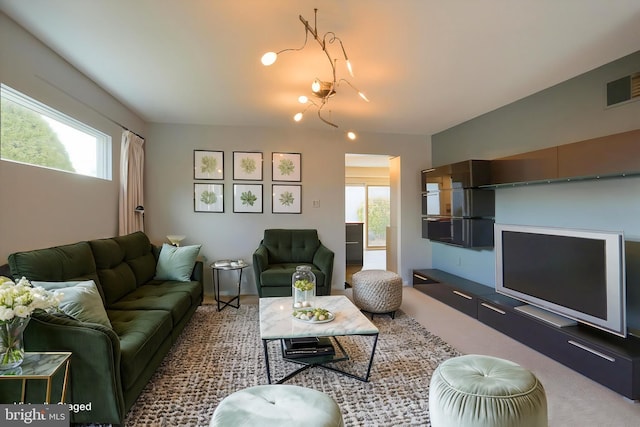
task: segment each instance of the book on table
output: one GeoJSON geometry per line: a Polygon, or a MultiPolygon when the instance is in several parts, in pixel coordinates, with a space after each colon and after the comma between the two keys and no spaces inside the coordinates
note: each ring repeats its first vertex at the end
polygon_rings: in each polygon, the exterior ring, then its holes
{"type": "Polygon", "coordinates": [[[287,358],[296,358],[311,357],[335,355],[335,350],[330,338],[326,337],[312,337],[310,338],[297,338],[283,339],[283,355],[287,358]]]}

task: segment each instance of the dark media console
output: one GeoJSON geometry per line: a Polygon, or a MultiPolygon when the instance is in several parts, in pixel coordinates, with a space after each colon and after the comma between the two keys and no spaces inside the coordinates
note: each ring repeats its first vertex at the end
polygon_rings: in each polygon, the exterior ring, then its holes
{"type": "Polygon", "coordinates": [[[640,339],[630,336],[625,339],[582,324],[559,328],[515,309],[523,303],[512,298],[496,293],[493,288],[435,269],[413,270],[413,286],[418,290],[468,315],[526,345],[630,399],[635,400],[640,399],[640,339]]]}

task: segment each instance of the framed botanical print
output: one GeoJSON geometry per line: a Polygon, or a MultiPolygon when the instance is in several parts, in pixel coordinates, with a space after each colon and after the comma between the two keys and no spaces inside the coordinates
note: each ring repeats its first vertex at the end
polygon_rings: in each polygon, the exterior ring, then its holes
{"type": "Polygon", "coordinates": [[[263,213],[263,188],[262,184],[243,184],[233,183],[233,213],[263,213]]]}
{"type": "Polygon", "coordinates": [[[263,179],[263,156],[262,152],[237,152],[233,151],[233,180],[255,180],[259,181],[263,179]]]}
{"type": "Polygon", "coordinates": [[[224,212],[224,184],[208,184],[194,183],[194,212],[207,212],[220,213],[224,212]]]}
{"type": "Polygon", "coordinates": [[[224,179],[224,152],[222,151],[194,150],[194,179],[203,180],[211,179],[212,180],[220,180],[224,179]]]}
{"type": "Polygon", "coordinates": [[[274,152],[272,155],[272,181],[292,181],[301,182],[301,153],[288,153],[274,152]]]}
{"type": "Polygon", "coordinates": [[[301,185],[278,185],[274,184],[272,194],[272,213],[284,213],[301,214],[301,185]]]}

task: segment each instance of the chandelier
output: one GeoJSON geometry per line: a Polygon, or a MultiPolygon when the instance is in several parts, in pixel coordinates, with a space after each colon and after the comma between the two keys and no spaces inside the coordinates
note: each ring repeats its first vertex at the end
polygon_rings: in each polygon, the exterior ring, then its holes
{"type": "MultiPolygon", "coordinates": [[[[362,100],[369,102],[368,98],[351,83],[344,78],[338,79],[336,69],[338,58],[332,56],[328,49],[328,45],[332,45],[337,42],[340,46],[340,51],[344,59],[345,64],[350,76],[354,77],[353,70],[342,41],[334,32],[326,32],[321,38],[317,29],[317,12],[317,7],[314,11],[315,19],[313,29],[307,20],[301,15],[298,16],[305,28],[305,37],[304,44],[299,48],[292,48],[280,50],[279,52],[268,52],[263,55],[261,61],[263,65],[268,66],[272,65],[276,61],[279,54],[288,51],[299,51],[305,48],[310,34],[317,43],[319,44],[329,63],[331,68],[331,78],[326,80],[321,79],[316,77],[311,84],[311,92],[312,98],[302,95],[297,99],[304,106],[303,110],[295,114],[293,118],[297,122],[301,121],[308,109],[312,107],[316,108],[319,119],[323,122],[335,128],[340,127],[324,115],[324,111],[328,109],[327,105],[331,99],[335,96],[341,83],[345,83],[359,95],[362,100]]],[[[354,131],[347,131],[347,137],[352,140],[356,139],[356,135],[354,131]]]]}

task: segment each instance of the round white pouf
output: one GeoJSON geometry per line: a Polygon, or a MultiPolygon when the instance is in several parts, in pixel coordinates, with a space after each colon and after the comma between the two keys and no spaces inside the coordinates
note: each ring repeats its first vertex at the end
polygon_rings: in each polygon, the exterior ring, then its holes
{"type": "Polygon", "coordinates": [[[311,427],[340,427],[344,425],[340,409],[335,401],[329,395],[313,389],[291,385],[261,385],[238,391],[223,399],[215,410],[209,427],[220,426],[239,427],[243,426],[276,427],[300,426],[311,427]]]}
{"type": "Polygon", "coordinates": [[[396,273],[384,270],[363,270],[353,274],[352,278],[353,298],[354,304],[363,311],[376,314],[389,313],[393,319],[395,315],[395,311],[400,308],[402,301],[402,278],[396,273]]]}
{"type": "Polygon", "coordinates": [[[438,366],[431,379],[429,393],[429,412],[432,427],[548,427],[546,395],[543,386],[531,372],[510,361],[489,356],[477,355],[466,355],[447,360],[438,366]]]}

